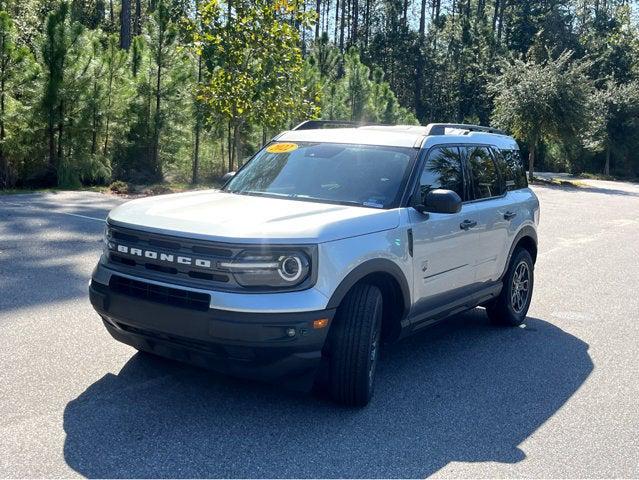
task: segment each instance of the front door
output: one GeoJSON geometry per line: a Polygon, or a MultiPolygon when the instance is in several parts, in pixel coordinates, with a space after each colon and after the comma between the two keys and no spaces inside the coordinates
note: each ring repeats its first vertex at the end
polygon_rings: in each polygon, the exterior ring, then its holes
{"type": "MultiPolygon", "coordinates": [[[[475,256],[479,245],[479,236],[472,223],[477,222],[475,204],[463,204],[461,211],[455,214],[444,214],[434,213],[422,214],[413,209],[409,210],[411,225],[413,231],[414,289],[415,304],[413,314],[417,316],[462,297],[471,291],[475,282],[475,256]]],[[[466,191],[459,147],[441,146],[431,150],[421,173],[419,187],[423,196],[433,189],[441,188],[454,191],[459,194],[462,200],[466,200],[466,191]]]]}

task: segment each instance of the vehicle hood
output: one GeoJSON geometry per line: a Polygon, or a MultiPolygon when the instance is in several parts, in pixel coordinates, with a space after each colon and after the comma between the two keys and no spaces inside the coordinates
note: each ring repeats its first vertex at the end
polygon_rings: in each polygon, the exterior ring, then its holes
{"type": "Polygon", "coordinates": [[[234,194],[212,190],[208,190],[143,198],[125,203],[110,212],[108,221],[115,225],[163,234],[223,242],[270,243],[320,243],[392,229],[399,225],[399,210],[384,210],[380,209],[234,194]]]}

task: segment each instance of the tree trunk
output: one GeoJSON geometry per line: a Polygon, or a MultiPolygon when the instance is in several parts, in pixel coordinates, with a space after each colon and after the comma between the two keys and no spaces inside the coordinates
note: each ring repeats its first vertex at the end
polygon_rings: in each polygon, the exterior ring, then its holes
{"type": "Polygon", "coordinates": [[[610,156],[611,158],[610,146],[606,146],[606,152],[604,170],[604,175],[609,176],[610,174],[610,156]]]}
{"type": "Polygon", "coordinates": [[[113,70],[113,64],[112,61],[109,70],[109,74],[107,94],[107,103],[105,115],[105,137],[103,150],[103,154],[106,156],[108,153],[108,149],[110,121],[111,108],[112,96],[112,89],[114,73],[113,70]]]}
{"type": "Polygon", "coordinates": [[[477,18],[480,19],[483,17],[485,6],[485,0],[478,0],[477,5],[477,18]]]}
{"type": "MultiPolygon", "coordinates": [[[[199,157],[200,145],[200,141],[202,118],[201,106],[200,101],[196,98],[196,102],[195,106],[196,110],[195,136],[194,155],[193,161],[192,182],[195,185],[198,181],[199,157]]],[[[198,54],[198,68],[197,85],[200,86],[202,81],[202,56],[198,54]]]]}
{"type": "Polygon", "coordinates": [[[57,133],[57,140],[56,167],[56,177],[57,183],[60,181],[58,168],[62,164],[64,152],[63,149],[64,119],[64,105],[63,101],[60,101],[59,108],[58,116],[57,133]]]}
{"type": "Polygon", "coordinates": [[[340,4],[340,0],[336,0],[335,13],[334,34],[334,43],[337,44],[338,38],[339,18],[340,4]]]}
{"type": "Polygon", "coordinates": [[[234,127],[233,136],[234,134],[234,154],[236,161],[236,165],[238,166],[238,170],[241,166],[241,145],[240,130],[241,122],[238,121],[234,127]]]}
{"type": "Polygon", "coordinates": [[[110,18],[110,22],[112,26],[115,24],[114,15],[114,9],[113,0],[109,0],[109,4],[110,12],[109,11],[110,18]]]}
{"type": "Polygon", "coordinates": [[[228,165],[228,171],[232,173],[234,165],[233,160],[233,152],[232,129],[232,122],[230,119],[228,123],[227,138],[227,143],[228,165]]]}
{"type": "Polygon", "coordinates": [[[160,64],[157,67],[156,97],[155,112],[154,131],[152,155],[152,162],[155,173],[159,172],[159,145],[161,113],[161,75],[162,73],[160,64]]]}
{"type": "Polygon", "coordinates": [[[128,51],[130,47],[131,43],[131,0],[122,0],[122,5],[120,18],[121,22],[120,29],[120,48],[128,51]]]}
{"type": "Polygon", "coordinates": [[[494,5],[493,17],[492,22],[492,31],[494,37],[496,30],[497,21],[499,16],[500,6],[500,0],[495,0],[494,5]]]}
{"type": "MultiPolygon", "coordinates": [[[[0,70],[0,74],[2,79],[0,83],[0,188],[7,188],[9,185],[8,161],[4,153],[4,143],[6,134],[5,131],[5,124],[4,120],[5,116],[5,72],[6,66],[3,54],[3,60],[2,67],[0,70]]],[[[3,37],[2,46],[5,47],[5,40],[3,37]]]]}
{"type": "Polygon", "coordinates": [[[536,141],[532,143],[531,143],[529,151],[528,165],[528,169],[529,181],[532,182],[534,178],[534,165],[536,150],[536,141]]]}
{"type": "Polygon", "coordinates": [[[8,161],[4,153],[5,129],[4,121],[5,105],[5,94],[3,90],[0,96],[0,188],[6,188],[9,186],[9,182],[8,161]]]}
{"type": "Polygon", "coordinates": [[[159,155],[160,126],[161,120],[161,91],[162,69],[163,58],[162,57],[162,52],[164,36],[163,26],[160,26],[159,31],[157,60],[156,79],[155,104],[155,112],[154,127],[152,151],[152,161],[153,175],[160,180],[161,174],[161,169],[159,155]]]}
{"type": "Polygon", "coordinates": [[[352,45],[356,45],[358,40],[359,18],[359,4],[358,0],[353,0],[352,7],[352,20],[351,37],[350,41],[352,45]]]}
{"type": "MultiPolygon", "coordinates": [[[[91,151],[91,155],[95,155],[97,151],[97,145],[98,123],[99,123],[98,116],[98,109],[96,104],[94,101],[92,109],[92,132],[91,151]]],[[[98,90],[97,85],[97,80],[94,84],[94,98],[97,98],[98,95],[97,90],[98,90]]]]}
{"type": "Polygon", "coordinates": [[[60,101],[59,108],[57,130],[58,128],[57,149],[57,156],[58,164],[60,163],[63,157],[63,145],[64,123],[64,105],[62,101],[60,101]]]}
{"type": "Polygon", "coordinates": [[[142,31],[141,10],[141,0],[135,0],[135,5],[134,28],[134,34],[137,36],[141,35],[142,31]]]}
{"type": "Polygon", "coordinates": [[[423,45],[425,36],[425,30],[426,10],[426,6],[427,0],[422,0],[421,3],[420,19],[419,28],[419,34],[420,44],[423,45]]]}
{"type": "Polygon", "coordinates": [[[340,51],[344,52],[344,44],[345,24],[346,4],[346,0],[341,0],[341,7],[340,26],[340,30],[339,45],[340,51]]]}
{"type": "Polygon", "coordinates": [[[324,12],[323,17],[324,21],[323,28],[323,32],[325,32],[328,36],[329,30],[330,15],[331,9],[331,0],[325,0],[324,7],[324,12]]]}
{"type": "Polygon", "coordinates": [[[48,114],[48,124],[47,128],[48,144],[49,169],[53,175],[57,175],[56,147],[55,140],[55,127],[54,114],[51,110],[48,114]]]}
{"type": "Polygon", "coordinates": [[[366,0],[365,9],[365,37],[364,42],[365,46],[368,46],[369,42],[370,32],[370,4],[372,0],[366,0]]]}
{"type": "Polygon", "coordinates": [[[316,42],[319,39],[321,26],[321,0],[316,0],[316,6],[315,10],[316,14],[315,34],[315,38],[316,42]]]}
{"type": "Polygon", "coordinates": [[[500,42],[502,37],[504,12],[506,4],[506,0],[501,0],[499,8],[499,12],[497,22],[497,41],[500,42]]]}

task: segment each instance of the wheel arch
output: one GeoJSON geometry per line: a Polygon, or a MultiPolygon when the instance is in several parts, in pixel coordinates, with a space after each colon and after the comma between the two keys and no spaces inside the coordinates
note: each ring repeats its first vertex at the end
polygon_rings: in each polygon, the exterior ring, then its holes
{"type": "Polygon", "coordinates": [[[528,225],[522,228],[517,234],[510,248],[510,249],[504,271],[500,277],[503,278],[508,269],[513,254],[517,247],[521,247],[528,250],[533,260],[533,266],[536,262],[538,250],[538,239],[536,231],[532,226],[528,225]]]}
{"type": "Polygon", "coordinates": [[[355,285],[362,283],[367,283],[377,286],[381,291],[384,299],[382,331],[384,339],[393,339],[398,338],[401,330],[401,320],[407,316],[411,306],[409,284],[401,268],[395,263],[388,259],[372,259],[364,262],[351,271],[341,282],[329,300],[327,308],[337,308],[355,285]]]}

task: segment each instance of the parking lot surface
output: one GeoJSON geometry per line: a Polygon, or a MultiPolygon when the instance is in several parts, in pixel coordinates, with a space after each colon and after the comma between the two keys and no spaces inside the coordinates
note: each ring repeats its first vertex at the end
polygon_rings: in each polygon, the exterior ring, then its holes
{"type": "Polygon", "coordinates": [[[386,349],[380,366],[375,396],[368,409],[347,409],[310,395],[286,391],[278,387],[232,379],[189,366],[142,355],[110,338],[88,302],[87,284],[102,247],[103,219],[120,198],[88,192],[50,193],[0,196],[0,477],[429,477],[639,477],[639,185],[591,180],[585,188],[534,187],[541,201],[540,244],[533,301],[525,328],[504,329],[490,326],[482,309],[473,310],[386,349]]]}

